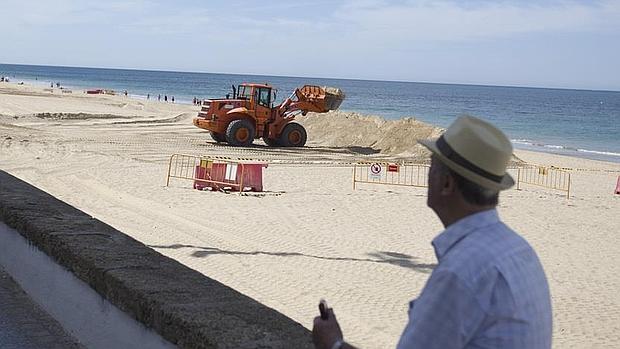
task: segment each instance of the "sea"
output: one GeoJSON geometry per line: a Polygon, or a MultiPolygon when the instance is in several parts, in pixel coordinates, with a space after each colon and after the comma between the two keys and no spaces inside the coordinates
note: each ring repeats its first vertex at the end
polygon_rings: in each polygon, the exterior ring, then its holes
{"type": "Polygon", "coordinates": [[[561,154],[620,163],[620,91],[612,91],[495,86],[320,78],[209,73],[47,66],[0,64],[0,76],[10,77],[11,81],[43,86],[58,83],[67,88],[84,89],[111,89],[119,93],[126,91],[131,97],[141,99],[174,96],[177,103],[191,103],[194,97],[201,99],[220,98],[231,92],[231,85],[246,82],[268,83],[278,89],[277,99],[282,100],[290,95],[296,88],[306,84],[338,87],[346,93],[346,98],[339,110],[379,116],[388,119],[413,118],[445,128],[460,115],[471,115],[485,119],[500,127],[510,138],[515,148],[561,154]]]}

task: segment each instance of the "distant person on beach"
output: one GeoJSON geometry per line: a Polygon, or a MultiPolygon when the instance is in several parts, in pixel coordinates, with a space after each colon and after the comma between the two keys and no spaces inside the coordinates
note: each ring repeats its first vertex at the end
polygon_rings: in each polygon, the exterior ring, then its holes
{"type": "Polygon", "coordinates": [[[58,81],[56,84],[57,89],[58,88],[60,88],[60,84],[58,81]]]}
{"type": "Polygon", "coordinates": [[[173,95],[171,98],[171,102],[174,103],[175,101],[175,99],[173,95]]]}
{"type": "Polygon", "coordinates": [[[164,95],[164,101],[167,102],[168,100],[168,99],[167,95],[164,95]]]}
{"type": "Polygon", "coordinates": [[[147,100],[151,99],[150,98],[150,94],[147,94],[147,100]]]}
{"type": "Polygon", "coordinates": [[[161,101],[161,94],[158,94],[158,101],[161,101]]]}
{"type": "Polygon", "coordinates": [[[128,96],[128,92],[126,89],[124,92],[124,96],[128,96]]]}
{"type": "Polygon", "coordinates": [[[54,83],[52,82],[51,81],[50,87],[53,88],[54,87],[54,83]]]}
{"type": "MultiPolygon", "coordinates": [[[[420,141],[432,154],[428,177],[427,204],[436,214],[445,228],[432,242],[438,262],[418,298],[409,303],[408,320],[399,341],[397,349],[443,349],[462,348],[551,349],[552,331],[552,313],[548,283],[541,264],[534,250],[525,240],[501,221],[496,210],[500,191],[514,186],[514,179],[505,171],[512,155],[512,146],[508,138],[491,124],[476,118],[466,116],[458,119],[436,140],[420,141]]],[[[326,308],[322,315],[314,319],[313,340],[317,349],[346,349],[355,347],[345,342],[333,309],[326,308]]]]}

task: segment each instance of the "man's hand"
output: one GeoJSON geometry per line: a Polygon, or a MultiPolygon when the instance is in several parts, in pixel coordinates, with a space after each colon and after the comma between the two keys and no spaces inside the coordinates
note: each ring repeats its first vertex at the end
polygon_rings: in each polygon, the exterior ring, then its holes
{"type": "Polygon", "coordinates": [[[313,328],[313,341],[316,349],[331,349],[335,342],[343,339],[343,335],[332,308],[327,308],[328,315],[328,319],[324,320],[319,316],[315,317],[313,328]]]}

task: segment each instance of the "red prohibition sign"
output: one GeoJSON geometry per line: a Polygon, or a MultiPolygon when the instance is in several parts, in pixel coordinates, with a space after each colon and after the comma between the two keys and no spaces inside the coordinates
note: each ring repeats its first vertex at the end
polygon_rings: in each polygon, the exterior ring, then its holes
{"type": "Polygon", "coordinates": [[[372,164],[370,168],[372,174],[376,175],[381,173],[382,168],[380,164],[376,163],[374,164],[372,164]]]}

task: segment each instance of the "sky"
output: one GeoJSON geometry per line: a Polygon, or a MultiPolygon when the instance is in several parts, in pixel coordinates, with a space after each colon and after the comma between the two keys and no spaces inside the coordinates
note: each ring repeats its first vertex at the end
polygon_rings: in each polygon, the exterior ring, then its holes
{"type": "Polygon", "coordinates": [[[0,0],[0,63],[120,68],[381,80],[592,89],[620,90],[620,0],[513,0],[400,0],[318,0],[222,1],[184,0],[168,1],[146,0],[0,0]]]}

